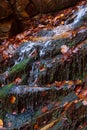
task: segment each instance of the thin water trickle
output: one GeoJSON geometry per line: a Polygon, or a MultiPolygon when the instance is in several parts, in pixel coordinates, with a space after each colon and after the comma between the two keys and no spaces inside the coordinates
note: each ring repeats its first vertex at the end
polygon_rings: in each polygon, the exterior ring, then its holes
{"type": "MultiPolygon", "coordinates": [[[[62,25],[61,25],[57,27],[53,30],[55,34],[56,35],[60,35],[72,29],[74,29],[74,27],[80,25],[78,24],[82,22],[81,21],[84,15],[86,18],[87,16],[86,17],[87,11],[87,6],[86,6],[83,8],[82,6],[78,6],[78,10],[77,8],[78,12],[77,10],[74,15],[76,16],[73,22],[67,25],[68,24],[62,25]]],[[[64,22],[67,23],[67,20],[64,22]]]]}

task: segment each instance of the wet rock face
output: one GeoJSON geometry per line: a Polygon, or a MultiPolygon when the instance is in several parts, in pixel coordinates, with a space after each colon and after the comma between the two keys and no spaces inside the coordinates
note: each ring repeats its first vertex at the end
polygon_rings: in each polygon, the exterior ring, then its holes
{"type": "Polygon", "coordinates": [[[2,21],[0,23],[0,41],[2,41],[7,38],[9,37],[10,32],[12,25],[13,20],[11,18],[10,20],[2,21]]]}
{"type": "Polygon", "coordinates": [[[19,14],[22,18],[29,18],[29,16],[33,16],[37,13],[46,13],[51,12],[62,9],[63,8],[67,8],[65,7],[71,6],[75,4],[77,4],[75,3],[79,0],[69,0],[71,1],[67,0],[62,0],[64,1],[56,0],[47,0],[49,1],[43,0],[42,1],[36,0],[31,0],[33,1],[29,0],[24,0],[26,1],[22,0],[23,1],[19,0],[14,3],[15,8],[15,12],[16,10],[18,15],[19,14]]]}
{"type": "MultiPolygon", "coordinates": [[[[36,28],[33,29],[33,31],[29,29],[22,33],[10,39],[5,41],[0,47],[0,108],[0,117],[4,122],[4,126],[9,130],[15,130],[13,129],[22,130],[34,130],[39,129],[44,130],[48,129],[49,130],[63,130],[61,129],[70,130],[76,130],[74,129],[80,130],[80,128],[84,127],[84,124],[87,125],[87,64],[87,1],[78,3],[78,6],[73,7],[63,10],[54,16],[43,15],[37,18],[42,25],[38,23],[36,28]],[[51,23],[51,28],[49,21],[47,25],[42,22],[50,19],[51,23]],[[64,20],[63,24],[60,23],[64,20]]],[[[17,15],[22,20],[22,14],[20,14],[21,8],[20,1],[11,1],[15,6],[17,15]]],[[[3,29],[5,25],[3,25],[0,31],[8,32],[9,28],[3,29]]],[[[33,17],[33,22],[30,24],[34,25],[37,21],[33,17]]],[[[23,11],[25,11],[27,0],[23,7],[23,11]]]]}
{"type": "Polygon", "coordinates": [[[26,10],[26,8],[29,4],[30,3],[29,0],[17,0],[15,4],[15,12],[18,18],[20,19],[20,17],[25,18],[29,18],[29,16],[26,10]]]}

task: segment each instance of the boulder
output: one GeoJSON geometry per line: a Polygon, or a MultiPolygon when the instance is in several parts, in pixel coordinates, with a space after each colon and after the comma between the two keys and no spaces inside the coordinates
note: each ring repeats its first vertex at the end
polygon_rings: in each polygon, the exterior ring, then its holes
{"type": "Polygon", "coordinates": [[[75,5],[78,0],[40,0],[42,1],[38,0],[32,0],[32,1],[36,7],[36,10],[37,8],[38,12],[43,13],[51,12],[59,10],[70,6],[75,5]]]}
{"type": "Polygon", "coordinates": [[[12,25],[13,20],[11,19],[9,20],[5,20],[0,22],[0,42],[3,41],[3,40],[8,38],[9,36],[12,25]]]}

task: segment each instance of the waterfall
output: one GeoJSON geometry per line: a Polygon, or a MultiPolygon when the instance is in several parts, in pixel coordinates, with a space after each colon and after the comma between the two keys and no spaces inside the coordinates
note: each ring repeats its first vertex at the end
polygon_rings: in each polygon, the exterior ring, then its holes
{"type": "MultiPolygon", "coordinates": [[[[73,22],[69,24],[61,25],[55,28],[54,31],[56,35],[60,35],[70,30],[75,28],[76,25],[78,28],[79,25],[79,23],[80,25],[82,20],[84,23],[84,19],[81,19],[85,17],[87,18],[87,7],[86,5],[83,9],[83,6],[78,6],[78,8],[74,15],[76,16],[73,22]]],[[[65,24],[67,21],[66,19],[66,21],[65,24]]]]}

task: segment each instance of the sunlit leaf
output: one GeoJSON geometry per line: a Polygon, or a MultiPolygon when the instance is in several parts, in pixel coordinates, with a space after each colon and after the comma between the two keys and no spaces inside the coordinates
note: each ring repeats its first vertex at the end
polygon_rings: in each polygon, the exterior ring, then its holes
{"type": "Polygon", "coordinates": [[[0,129],[3,128],[3,121],[4,120],[0,119],[0,129]]]}
{"type": "Polygon", "coordinates": [[[22,83],[20,82],[22,81],[20,77],[19,77],[15,79],[14,83],[18,84],[22,83]]]}
{"type": "Polygon", "coordinates": [[[15,96],[11,96],[10,99],[10,103],[13,104],[15,103],[16,99],[16,97],[15,96]]]}

